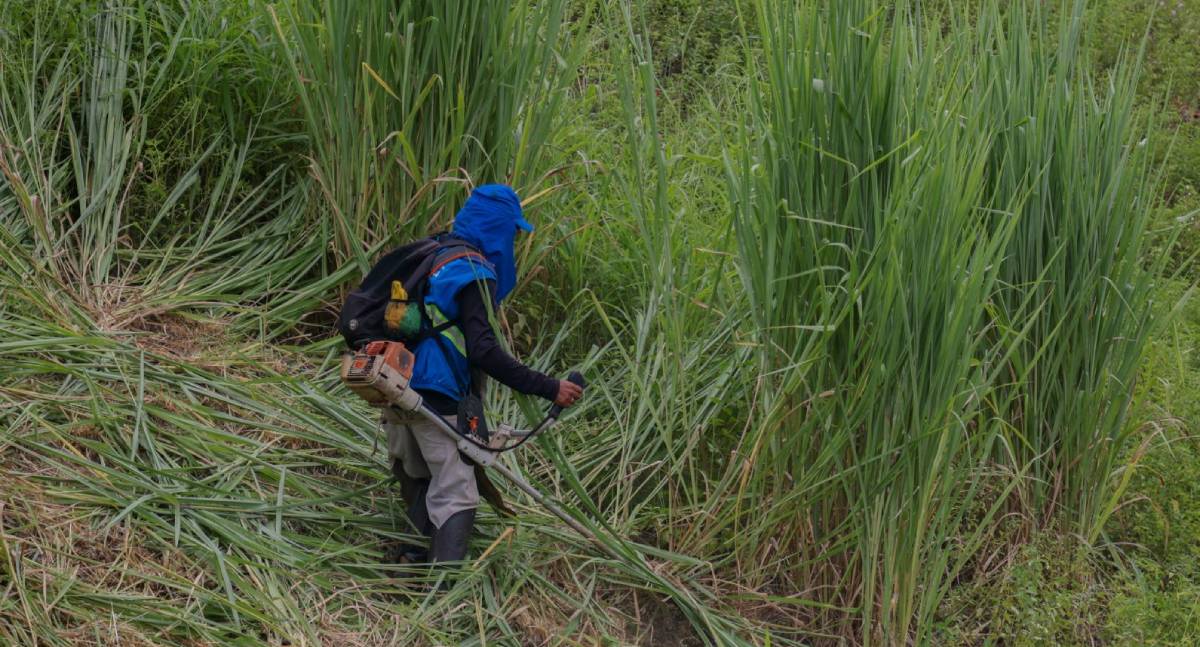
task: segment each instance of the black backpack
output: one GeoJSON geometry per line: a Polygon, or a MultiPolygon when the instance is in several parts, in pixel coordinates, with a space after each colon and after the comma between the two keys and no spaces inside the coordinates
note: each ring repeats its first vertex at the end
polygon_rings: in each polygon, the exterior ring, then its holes
{"type": "Polygon", "coordinates": [[[373,340],[401,341],[412,348],[431,335],[438,334],[455,323],[449,321],[434,327],[424,305],[431,275],[447,263],[465,257],[473,257],[486,264],[484,256],[468,242],[441,233],[402,246],[388,253],[375,264],[358,288],[347,295],[338,319],[337,326],[349,348],[356,349],[373,340]]]}

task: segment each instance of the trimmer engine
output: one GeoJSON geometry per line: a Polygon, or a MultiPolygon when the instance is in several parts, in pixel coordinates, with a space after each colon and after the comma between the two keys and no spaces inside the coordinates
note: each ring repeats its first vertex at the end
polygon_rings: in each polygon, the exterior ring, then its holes
{"type": "Polygon", "coordinates": [[[422,401],[420,395],[409,387],[413,369],[414,356],[402,343],[390,341],[372,341],[357,351],[343,356],[341,375],[343,381],[351,390],[373,406],[382,407],[393,405],[405,410],[417,410],[422,401]]]}

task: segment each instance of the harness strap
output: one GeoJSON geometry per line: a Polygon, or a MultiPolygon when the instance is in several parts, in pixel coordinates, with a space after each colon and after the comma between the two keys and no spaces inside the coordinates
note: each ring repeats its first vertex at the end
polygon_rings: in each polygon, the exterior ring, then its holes
{"type": "Polygon", "coordinates": [[[487,261],[484,256],[476,252],[469,250],[462,251],[449,254],[446,258],[442,259],[435,263],[429,272],[429,276],[435,274],[446,265],[453,261],[465,258],[473,258],[478,259],[486,263],[487,261]]]}

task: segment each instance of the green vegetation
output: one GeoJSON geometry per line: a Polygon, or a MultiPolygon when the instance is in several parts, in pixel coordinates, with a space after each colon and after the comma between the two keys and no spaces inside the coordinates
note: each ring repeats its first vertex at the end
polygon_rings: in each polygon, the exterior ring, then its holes
{"type": "MultiPolygon", "coordinates": [[[[545,2],[257,3],[54,0],[0,5],[0,633],[0,644],[553,644],[1194,644],[1200,637],[1200,446],[1196,442],[1200,306],[1187,299],[1195,265],[1200,150],[1196,0],[1148,8],[1132,0],[1062,4],[846,2],[545,2]],[[523,277],[502,323],[512,348],[544,371],[584,366],[594,388],[557,431],[510,458],[513,467],[577,511],[624,557],[613,561],[518,495],[516,520],[484,512],[466,574],[443,596],[379,563],[384,541],[412,537],[378,446],[375,414],[338,384],[331,324],[340,297],[384,249],[447,222],[474,183],[509,181],[520,191],[539,232],[518,242],[523,277]]],[[[494,418],[522,422],[540,409],[498,388],[488,400],[494,418]]]]}

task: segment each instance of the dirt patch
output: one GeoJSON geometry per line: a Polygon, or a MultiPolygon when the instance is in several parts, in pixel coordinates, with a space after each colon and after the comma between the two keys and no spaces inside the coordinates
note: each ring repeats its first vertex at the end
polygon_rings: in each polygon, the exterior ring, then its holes
{"type": "Polygon", "coordinates": [[[636,625],[642,629],[636,644],[664,647],[703,647],[704,641],[696,634],[695,630],[687,618],[674,602],[663,596],[655,595],[636,589],[631,597],[634,607],[634,617],[636,625]]]}
{"type": "Polygon", "coordinates": [[[219,354],[214,355],[214,350],[224,347],[228,341],[227,322],[220,320],[199,320],[168,313],[143,317],[130,322],[127,330],[137,333],[133,338],[133,344],[147,352],[182,361],[204,365],[203,359],[219,357],[219,354]]]}
{"type": "Polygon", "coordinates": [[[1196,105],[1188,103],[1180,99],[1176,98],[1174,103],[1182,122],[1189,123],[1200,122],[1200,105],[1196,105]]]}
{"type": "Polygon", "coordinates": [[[521,632],[521,644],[526,647],[541,647],[549,644],[556,636],[561,635],[563,624],[557,613],[550,614],[545,607],[535,608],[529,605],[524,605],[516,610],[510,619],[513,625],[521,632]]]}

